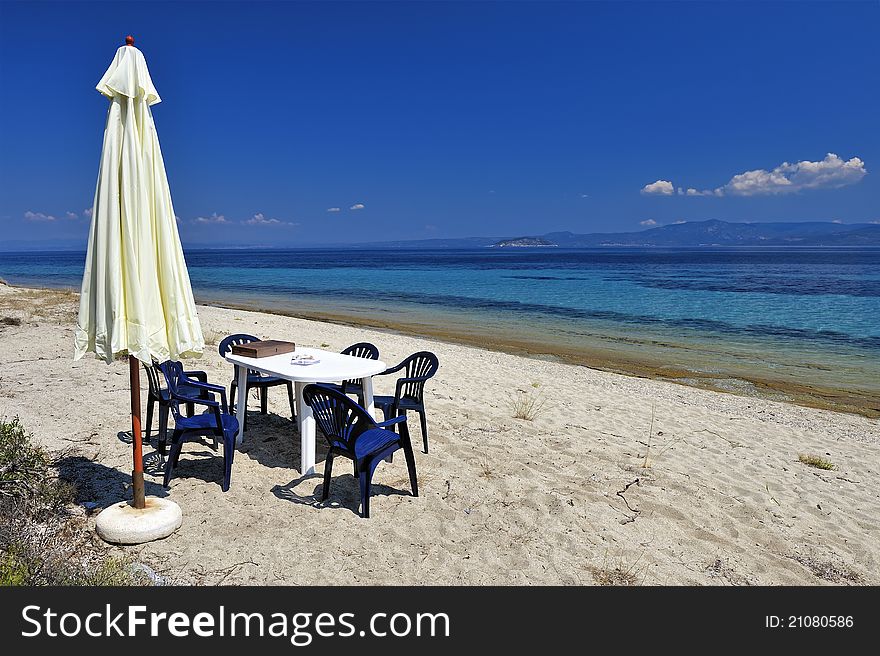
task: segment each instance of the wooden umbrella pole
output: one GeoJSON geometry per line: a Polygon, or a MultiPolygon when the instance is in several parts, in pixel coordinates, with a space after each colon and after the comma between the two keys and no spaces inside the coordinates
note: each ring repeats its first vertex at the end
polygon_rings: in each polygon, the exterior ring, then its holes
{"type": "Polygon", "coordinates": [[[139,360],[133,356],[129,355],[130,384],[131,396],[131,412],[133,447],[133,463],[132,482],[134,498],[133,503],[134,507],[140,509],[145,508],[145,500],[141,419],[139,369],[139,360]]]}

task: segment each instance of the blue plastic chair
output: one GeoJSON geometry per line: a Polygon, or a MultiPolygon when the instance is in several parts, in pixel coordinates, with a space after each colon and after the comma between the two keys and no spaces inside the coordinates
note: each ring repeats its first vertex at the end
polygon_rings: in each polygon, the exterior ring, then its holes
{"type": "Polygon", "coordinates": [[[207,435],[223,439],[224,477],[221,485],[223,492],[228,491],[230,484],[236,437],[239,427],[238,419],[229,413],[224,386],[200,382],[187,377],[180,362],[169,361],[158,365],[165,377],[170,396],[170,407],[175,423],[175,428],[171,441],[170,453],[165,466],[163,486],[168,487],[173,467],[177,466],[183,442],[190,437],[207,435]],[[220,395],[220,402],[210,399],[187,396],[181,392],[186,387],[212,392],[220,395]],[[179,403],[202,405],[209,407],[204,413],[188,417],[180,412],[179,403]]]}
{"type": "MultiPolygon", "coordinates": [[[[152,421],[155,407],[158,403],[159,410],[158,419],[159,423],[158,430],[159,439],[157,452],[163,458],[166,450],[168,415],[170,407],[170,394],[168,390],[160,385],[158,364],[154,361],[152,365],[142,364],[147,375],[148,383],[145,441],[150,444],[152,428],[152,421]]],[[[211,393],[204,390],[199,390],[184,385],[180,390],[183,396],[195,396],[200,398],[213,399],[211,393]]],[[[184,375],[204,383],[207,383],[207,374],[203,371],[184,371],[184,375]]],[[[194,412],[194,404],[186,403],[187,415],[192,416],[194,412]]]]}
{"type": "Polygon", "coordinates": [[[399,449],[403,449],[407,465],[413,496],[418,496],[418,490],[414,455],[404,415],[378,424],[366,410],[340,391],[318,384],[309,384],[303,391],[304,402],[312,409],[316,422],[326,437],[329,447],[325,465],[322,502],[328,498],[334,457],[340,455],[351,459],[354,464],[354,473],[359,479],[361,502],[361,516],[368,519],[370,511],[371,480],[377,465],[399,449]],[[386,428],[396,424],[400,426],[397,433],[386,428]]]}
{"type": "MultiPolygon", "coordinates": [[[[362,342],[350,346],[342,350],[340,354],[374,360],[379,360],[379,350],[375,345],[366,342],[362,342]]],[[[345,394],[351,394],[356,395],[360,404],[364,405],[364,396],[362,383],[362,379],[345,380],[340,384],[323,384],[327,387],[330,387],[345,394]]]]}
{"type": "MultiPolygon", "coordinates": [[[[244,430],[246,429],[247,411],[247,400],[250,389],[256,388],[260,390],[261,414],[267,414],[267,388],[286,384],[291,415],[291,420],[295,422],[295,415],[293,389],[291,381],[279,377],[264,375],[257,371],[249,369],[247,375],[247,388],[244,394],[244,401],[241,405],[243,409],[240,415],[244,430]]],[[[246,334],[234,334],[223,339],[218,348],[220,356],[224,357],[230,352],[233,345],[243,344],[256,341],[260,341],[258,337],[246,334]]],[[[238,414],[237,391],[239,367],[234,365],[234,375],[230,387],[229,399],[234,414],[238,414]]]]}
{"type": "Polygon", "coordinates": [[[385,419],[402,415],[406,416],[407,411],[412,410],[419,414],[424,447],[424,452],[428,454],[428,436],[424,398],[424,388],[426,381],[435,375],[439,367],[439,362],[437,356],[431,352],[421,351],[409,356],[399,364],[377,375],[388,375],[405,369],[405,376],[397,379],[395,396],[384,396],[378,395],[373,398],[375,406],[382,409],[385,419]]]}

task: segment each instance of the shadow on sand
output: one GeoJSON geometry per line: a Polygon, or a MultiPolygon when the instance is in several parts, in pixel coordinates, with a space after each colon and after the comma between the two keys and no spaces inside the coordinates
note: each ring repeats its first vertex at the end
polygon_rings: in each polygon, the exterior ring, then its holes
{"type": "MultiPolygon", "coordinates": [[[[132,499],[131,484],[131,475],[93,461],[83,456],[65,456],[55,463],[61,479],[72,483],[76,489],[74,500],[77,503],[94,503],[101,508],[105,508],[122,500],[132,499]]],[[[147,480],[145,484],[145,491],[148,496],[167,497],[169,493],[160,484],[147,480]]]]}

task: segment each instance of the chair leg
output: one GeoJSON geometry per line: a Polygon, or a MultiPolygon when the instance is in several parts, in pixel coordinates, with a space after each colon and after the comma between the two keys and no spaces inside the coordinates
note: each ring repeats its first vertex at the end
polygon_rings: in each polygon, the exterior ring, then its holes
{"type": "Polygon", "coordinates": [[[263,387],[258,389],[260,394],[261,406],[261,414],[266,415],[268,408],[267,409],[268,402],[268,387],[263,387]]]}
{"type": "Polygon", "coordinates": [[[369,507],[371,484],[370,480],[371,476],[370,466],[366,465],[361,468],[359,474],[359,483],[361,499],[361,516],[364,518],[369,518],[369,507]]]}
{"type": "Polygon", "coordinates": [[[151,398],[152,399],[148,399],[147,405],[146,418],[146,425],[145,442],[148,443],[150,442],[152,421],[154,410],[155,400],[151,398]]]}
{"type": "Polygon", "coordinates": [[[405,423],[401,425],[400,433],[402,446],[404,453],[409,475],[413,497],[419,497],[415,460],[408,429],[405,423]]]}
{"type": "Polygon", "coordinates": [[[428,454],[428,435],[426,417],[426,413],[423,408],[418,411],[420,417],[420,421],[423,439],[424,453],[428,454]]]}
{"type": "Polygon", "coordinates": [[[334,455],[332,448],[328,453],[325,462],[324,480],[323,485],[321,501],[326,501],[329,495],[330,485],[334,455]]]}
{"type": "Polygon", "coordinates": [[[163,486],[167,488],[169,485],[172,469],[176,466],[182,446],[181,436],[176,431],[172,439],[171,451],[165,465],[165,471],[164,475],[163,486]]]}
{"type": "Polygon", "coordinates": [[[235,450],[235,435],[231,433],[224,433],[224,451],[223,455],[224,459],[224,475],[223,482],[221,486],[223,492],[227,492],[229,489],[231,481],[231,474],[235,450]]]}
{"type": "Polygon", "coordinates": [[[286,386],[291,413],[291,419],[294,423],[296,420],[296,415],[294,397],[293,391],[293,387],[292,383],[288,381],[286,386]]]}
{"type": "Polygon", "coordinates": [[[168,414],[169,410],[167,406],[160,404],[159,409],[159,433],[158,452],[164,457],[166,452],[168,421],[168,414]]]}
{"type": "Polygon", "coordinates": [[[229,402],[230,413],[234,415],[237,414],[238,409],[236,405],[236,399],[237,385],[236,381],[232,381],[230,385],[229,402]]]}
{"type": "Polygon", "coordinates": [[[188,417],[192,417],[193,416],[195,411],[193,403],[186,403],[186,412],[188,417]]]}

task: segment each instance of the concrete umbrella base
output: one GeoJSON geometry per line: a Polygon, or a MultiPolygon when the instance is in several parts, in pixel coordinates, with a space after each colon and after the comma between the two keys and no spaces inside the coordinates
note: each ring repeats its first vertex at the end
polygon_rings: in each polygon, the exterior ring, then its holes
{"type": "Polygon", "coordinates": [[[146,497],[144,509],[137,509],[129,502],[121,502],[108,507],[99,514],[96,521],[96,531],[104,541],[116,544],[139,544],[168,537],[182,525],[182,513],[180,507],[173,501],[155,497],[146,497]]]}

